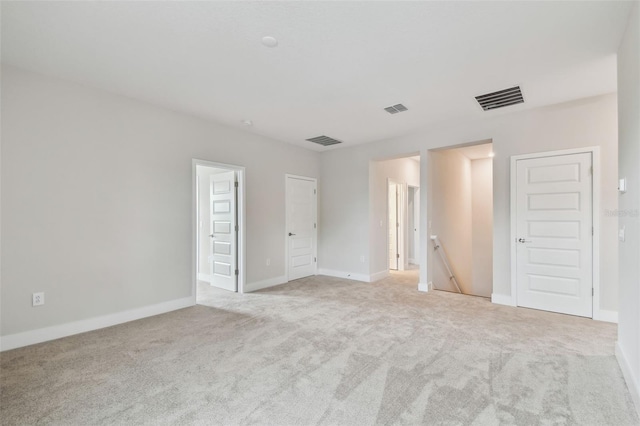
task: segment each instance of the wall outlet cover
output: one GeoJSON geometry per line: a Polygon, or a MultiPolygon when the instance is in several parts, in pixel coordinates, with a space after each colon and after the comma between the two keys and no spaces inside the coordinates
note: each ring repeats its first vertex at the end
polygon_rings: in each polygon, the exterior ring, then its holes
{"type": "Polygon", "coordinates": [[[44,305],[45,300],[44,297],[44,292],[39,292],[37,293],[33,293],[32,296],[32,306],[39,306],[44,305]]]}
{"type": "Polygon", "coordinates": [[[623,178],[619,179],[619,185],[618,189],[620,193],[624,193],[627,191],[626,178],[623,178]]]}

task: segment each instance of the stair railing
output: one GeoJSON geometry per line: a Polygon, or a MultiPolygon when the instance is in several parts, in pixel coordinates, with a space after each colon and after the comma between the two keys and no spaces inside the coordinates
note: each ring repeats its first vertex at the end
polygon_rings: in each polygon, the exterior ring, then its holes
{"type": "Polygon", "coordinates": [[[462,293],[462,292],[458,284],[456,279],[451,270],[446,254],[442,248],[441,243],[439,240],[437,235],[431,235],[430,238],[433,242],[435,251],[439,252],[442,260],[449,275],[449,280],[452,281],[458,293],[462,293]]]}

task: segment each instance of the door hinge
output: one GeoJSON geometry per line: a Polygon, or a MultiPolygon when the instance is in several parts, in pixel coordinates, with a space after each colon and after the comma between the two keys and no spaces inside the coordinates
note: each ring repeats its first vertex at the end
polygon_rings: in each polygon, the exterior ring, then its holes
{"type": "Polygon", "coordinates": [[[238,232],[239,230],[239,225],[235,225],[235,231],[238,232]]]}
{"type": "Polygon", "coordinates": [[[316,193],[316,189],[314,189],[314,195],[316,195],[317,191],[316,193]]]}
{"type": "Polygon", "coordinates": [[[316,223],[314,223],[314,229],[316,229],[316,223]]]}
{"type": "Polygon", "coordinates": [[[239,275],[239,271],[237,268],[235,271],[235,275],[238,276],[239,275]]]}
{"type": "Polygon", "coordinates": [[[399,254],[396,254],[396,256],[399,260],[399,254]]]}
{"type": "Polygon", "coordinates": [[[594,234],[594,227],[592,227],[592,237],[594,234]]]}
{"type": "Polygon", "coordinates": [[[595,296],[595,292],[593,287],[592,290],[592,296],[595,296]]]}
{"type": "Polygon", "coordinates": [[[239,183],[237,182],[235,182],[234,185],[237,189],[239,185],[239,183]]]}
{"type": "Polygon", "coordinates": [[[314,262],[317,262],[317,260],[315,256],[314,258],[314,262]]]}

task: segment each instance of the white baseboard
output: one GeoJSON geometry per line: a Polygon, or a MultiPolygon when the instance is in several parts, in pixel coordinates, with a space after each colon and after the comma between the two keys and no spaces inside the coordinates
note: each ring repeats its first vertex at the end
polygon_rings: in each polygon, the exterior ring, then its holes
{"type": "Polygon", "coordinates": [[[190,296],[185,298],[170,301],[116,313],[58,325],[4,336],[0,337],[0,351],[8,350],[48,341],[116,325],[192,306],[195,304],[194,298],[190,296]]]}
{"type": "Polygon", "coordinates": [[[251,283],[246,283],[244,287],[244,293],[252,292],[255,291],[267,288],[286,283],[287,281],[287,277],[283,275],[284,276],[280,276],[272,278],[251,283]]]}
{"type": "Polygon", "coordinates": [[[618,323],[618,312],[616,311],[604,310],[599,309],[601,310],[595,310],[593,315],[593,319],[596,320],[605,322],[618,323]]]}
{"type": "Polygon", "coordinates": [[[632,371],[630,367],[629,361],[622,350],[618,342],[616,342],[615,352],[617,360],[622,372],[633,401],[634,401],[636,409],[640,416],[640,378],[633,377],[632,371]]]}
{"type": "Polygon", "coordinates": [[[370,275],[369,278],[368,282],[374,282],[385,278],[389,276],[390,274],[388,270],[384,270],[370,275]]]}
{"type": "Polygon", "coordinates": [[[492,293],[491,298],[491,303],[509,306],[517,306],[514,302],[512,297],[510,296],[500,294],[492,293]]]}
{"type": "Polygon", "coordinates": [[[198,273],[198,280],[201,281],[210,282],[211,280],[211,276],[208,274],[198,273]]]}
{"type": "Polygon", "coordinates": [[[418,286],[418,291],[425,292],[431,291],[433,288],[433,283],[431,282],[427,282],[429,283],[419,283],[418,286]]]}
{"type": "Polygon", "coordinates": [[[332,270],[328,269],[320,268],[318,270],[318,274],[328,276],[342,278],[365,282],[370,282],[370,276],[364,274],[360,274],[341,271],[332,270]]]}

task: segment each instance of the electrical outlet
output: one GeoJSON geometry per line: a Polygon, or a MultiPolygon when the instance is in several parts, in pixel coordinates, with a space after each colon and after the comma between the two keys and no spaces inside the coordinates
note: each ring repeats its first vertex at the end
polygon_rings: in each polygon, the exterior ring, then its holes
{"type": "Polygon", "coordinates": [[[44,305],[45,301],[44,296],[44,292],[39,292],[37,293],[33,293],[32,296],[32,306],[37,306],[44,305]]]}

